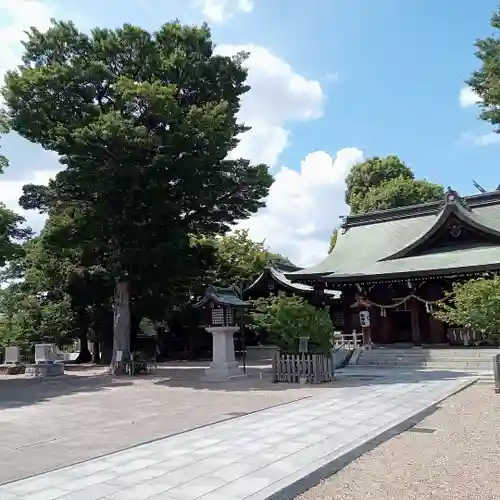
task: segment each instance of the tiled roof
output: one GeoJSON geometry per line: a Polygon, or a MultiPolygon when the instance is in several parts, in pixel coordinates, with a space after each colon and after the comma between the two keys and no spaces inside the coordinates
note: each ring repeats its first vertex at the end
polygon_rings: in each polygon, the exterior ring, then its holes
{"type": "Polygon", "coordinates": [[[446,195],[453,196],[442,201],[429,203],[357,216],[346,217],[343,229],[339,233],[334,250],[324,261],[312,267],[287,274],[290,280],[324,278],[333,283],[371,277],[379,278],[394,275],[433,273],[440,271],[453,271],[462,272],[464,268],[475,268],[479,271],[482,267],[493,266],[500,266],[500,245],[486,245],[482,247],[462,248],[455,247],[416,256],[406,256],[411,249],[415,249],[443,224],[448,215],[452,213],[465,223],[485,233],[500,237],[500,193],[496,192],[472,196],[461,200],[456,193],[449,191],[446,195]]]}
{"type": "MultiPolygon", "coordinates": [[[[290,291],[300,293],[313,293],[314,291],[312,286],[301,283],[291,281],[286,275],[303,269],[291,263],[284,263],[277,261],[271,261],[261,274],[249,287],[245,289],[244,293],[248,293],[255,288],[265,279],[270,275],[272,279],[290,291]]],[[[334,290],[324,290],[325,295],[330,296],[333,298],[340,298],[341,292],[334,290]]]]}
{"type": "Polygon", "coordinates": [[[249,303],[240,299],[238,291],[233,287],[225,287],[227,288],[209,286],[206,290],[204,295],[193,307],[197,308],[202,306],[206,304],[207,302],[212,301],[217,304],[235,307],[245,307],[249,305],[249,303]]]}

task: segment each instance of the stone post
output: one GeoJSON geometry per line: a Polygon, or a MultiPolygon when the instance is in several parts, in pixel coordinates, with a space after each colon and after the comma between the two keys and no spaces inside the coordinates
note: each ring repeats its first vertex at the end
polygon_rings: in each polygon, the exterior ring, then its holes
{"type": "Polygon", "coordinates": [[[500,355],[496,354],[493,358],[493,367],[494,377],[495,393],[500,394],[500,355]]]}
{"type": "Polygon", "coordinates": [[[245,376],[243,372],[239,367],[239,363],[235,359],[233,334],[239,329],[239,327],[210,327],[206,329],[213,335],[213,360],[209,367],[205,371],[204,378],[206,381],[217,382],[227,381],[233,378],[245,376]]]}

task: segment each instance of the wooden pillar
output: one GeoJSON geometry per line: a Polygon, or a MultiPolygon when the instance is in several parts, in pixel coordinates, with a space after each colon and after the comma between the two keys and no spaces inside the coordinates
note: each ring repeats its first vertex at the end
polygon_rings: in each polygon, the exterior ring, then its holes
{"type": "Polygon", "coordinates": [[[352,333],[351,313],[352,315],[353,311],[351,307],[355,299],[354,291],[350,289],[342,290],[342,302],[343,322],[344,326],[343,329],[343,333],[348,335],[352,333]]]}
{"type": "Polygon", "coordinates": [[[363,345],[370,345],[371,343],[371,327],[362,327],[362,331],[363,345]]]}
{"type": "Polygon", "coordinates": [[[420,303],[415,299],[411,299],[409,306],[410,306],[411,321],[412,333],[412,340],[415,345],[421,345],[422,343],[421,337],[419,315],[420,317],[420,303]]]}

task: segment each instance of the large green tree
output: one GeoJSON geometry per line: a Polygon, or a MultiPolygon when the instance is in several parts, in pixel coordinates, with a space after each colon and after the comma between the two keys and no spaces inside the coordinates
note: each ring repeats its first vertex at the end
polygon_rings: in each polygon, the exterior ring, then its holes
{"type": "MultiPolygon", "coordinates": [[[[10,126],[23,137],[59,154],[64,167],[50,187],[53,204],[67,205],[78,211],[78,216],[52,234],[54,244],[76,246],[85,251],[96,251],[114,280],[114,354],[119,350],[126,356],[130,350],[131,296],[145,296],[143,291],[163,287],[159,281],[170,275],[178,283],[190,272],[191,263],[200,258],[200,250],[192,244],[192,235],[224,233],[235,220],[246,218],[260,208],[272,182],[266,165],[253,166],[245,159],[227,160],[228,153],[238,144],[238,136],[247,128],[236,119],[241,97],[250,88],[244,84],[247,74],[242,65],[245,53],[231,58],[216,55],[208,27],[183,26],[176,22],[165,24],[154,34],[129,24],[115,30],[96,28],[88,35],[78,30],[74,24],[54,21],[46,33],[31,28],[24,44],[23,65],[7,74],[3,91],[10,126]]],[[[36,197],[28,197],[35,207],[36,197]]]]}
{"type": "Polygon", "coordinates": [[[492,35],[483,39],[477,40],[475,44],[476,50],[476,55],[480,62],[480,67],[477,71],[473,72],[467,83],[478,96],[481,109],[480,117],[490,123],[495,127],[495,132],[499,131],[498,127],[500,123],[500,8],[492,14],[491,25],[494,30],[492,35]]]}
{"type": "Polygon", "coordinates": [[[441,199],[444,195],[443,187],[425,180],[416,180],[413,171],[396,156],[392,155],[384,158],[374,157],[368,159],[361,163],[354,165],[347,177],[345,199],[350,208],[351,214],[358,214],[377,210],[381,210],[441,199]]]}

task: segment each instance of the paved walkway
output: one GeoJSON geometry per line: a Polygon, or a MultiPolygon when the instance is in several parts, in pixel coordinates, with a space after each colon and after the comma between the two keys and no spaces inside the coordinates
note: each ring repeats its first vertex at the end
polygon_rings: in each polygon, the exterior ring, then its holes
{"type": "Polygon", "coordinates": [[[330,390],[331,386],[300,386],[296,384],[273,384],[267,379],[260,380],[258,374],[231,383],[215,384],[201,383],[203,369],[180,369],[167,365],[160,366],[156,374],[142,377],[113,377],[91,373],[86,370],[51,379],[24,379],[18,376],[0,376],[0,484],[22,479],[117,451],[171,435],[293,401],[330,390]]]}
{"type": "Polygon", "coordinates": [[[363,450],[367,443],[382,435],[386,437],[411,425],[416,416],[472,382],[470,378],[450,378],[437,373],[416,373],[397,378],[386,377],[367,383],[329,390],[312,397],[224,422],[207,426],[31,478],[0,486],[0,500],[35,500],[145,500],[253,500],[293,498],[320,478],[330,475],[363,450]]]}

